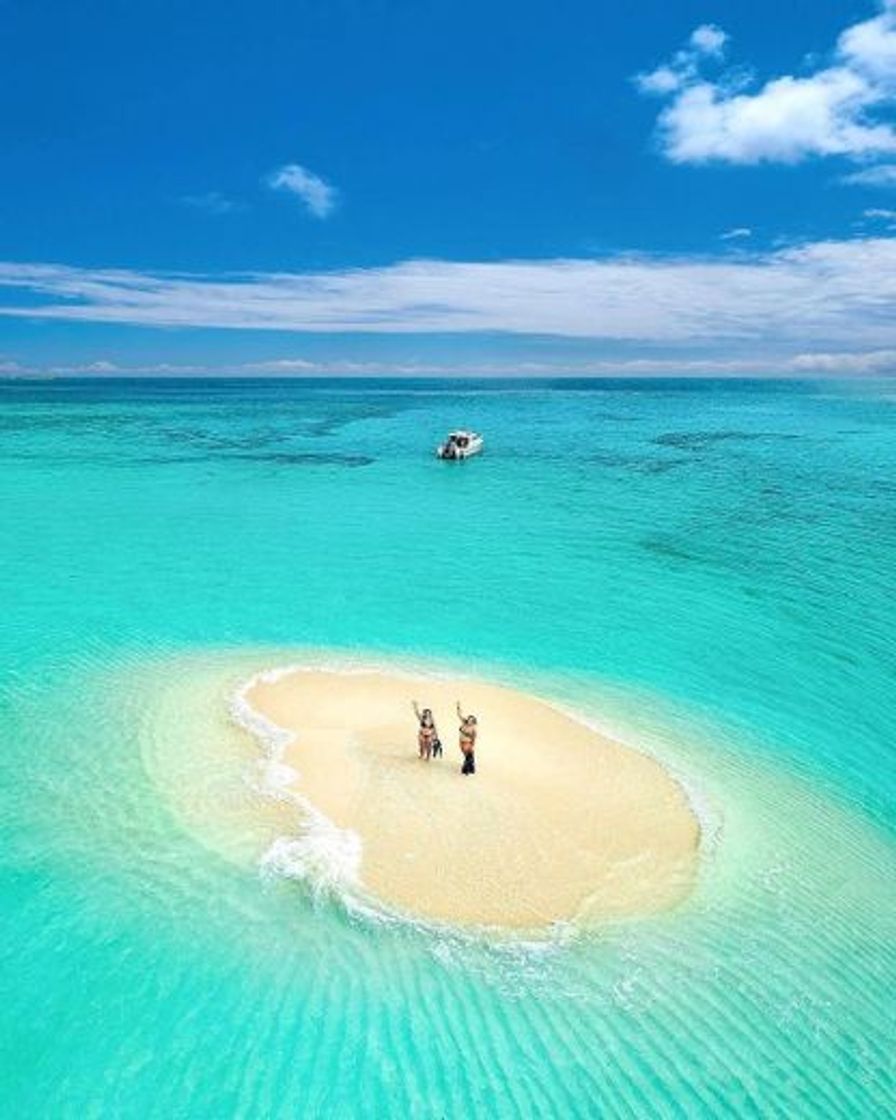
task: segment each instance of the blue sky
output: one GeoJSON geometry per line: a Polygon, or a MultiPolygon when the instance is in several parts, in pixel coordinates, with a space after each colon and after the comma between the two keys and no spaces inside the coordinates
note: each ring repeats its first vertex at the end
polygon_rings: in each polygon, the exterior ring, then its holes
{"type": "Polygon", "coordinates": [[[867,2],[587,3],[343,2],[111,0],[0,0],[3,58],[0,68],[0,371],[306,373],[887,373],[896,363],[896,5],[867,2]]]}

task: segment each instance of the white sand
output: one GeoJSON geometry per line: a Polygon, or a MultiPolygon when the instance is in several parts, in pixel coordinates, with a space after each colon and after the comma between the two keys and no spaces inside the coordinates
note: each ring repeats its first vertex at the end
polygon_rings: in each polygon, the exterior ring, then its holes
{"type": "Polygon", "coordinates": [[[298,771],[297,790],[338,826],[356,831],[363,838],[362,885],[387,903],[410,913],[457,924],[537,929],[557,920],[587,920],[655,912],[673,906],[690,892],[696,869],[700,827],[680,786],[656,760],[609,739],[531,695],[485,683],[369,673],[297,670],[274,681],[256,681],[246,694],[247,702],[266,718],[294,734],[283,760],[298,771]],[[454,700],[478,716],[477,774],[462,777],[454,700]],[[443,759],[420,761],[412,698],[433,709],[445,752],[443,759]]]}

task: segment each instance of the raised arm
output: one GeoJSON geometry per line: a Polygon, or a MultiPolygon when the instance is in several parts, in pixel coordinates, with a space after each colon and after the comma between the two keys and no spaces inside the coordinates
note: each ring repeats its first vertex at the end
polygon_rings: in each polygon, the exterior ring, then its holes
{"type": "Polygon", "coordinates": [[[462,721],[460,722],[465,722],[466,718],[463,713],[460,704],[457,700],[456,705],[457,712],[458,718],[462,721]]]}
{"type": "Polygon", "coordinates": [[[420,709],[416,700],[412,700],[412,705],[414,712],[418,722],[421,722],[422,718],[420,709]]]}

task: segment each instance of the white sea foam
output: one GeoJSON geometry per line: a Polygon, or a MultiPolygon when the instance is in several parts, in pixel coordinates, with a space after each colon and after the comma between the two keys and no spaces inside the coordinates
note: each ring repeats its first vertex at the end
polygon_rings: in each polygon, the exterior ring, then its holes
{"type": "Polygon", "coordinates": [[[320,814],[306,812],[299,824],[299,833],[295,836],[280,836],[270,846],[261,858],[260,865],[263,875],[300,880],[308,884],[316,895],[343,896],[357,887],[361,856],[361,838],[351,830],[341,829],[320,814]]]}
{"type": "Polygon", "coordinates": [[[255,737],[262,746],[264,755],[254,775],[253,785],[262,794],[294,804],[297,810],[297,831],[295,835],[278,837],[261,857],[260,866],[263,875],[296,879],[306,883],[315,895],[332,895],[343,898],[358,889],[362,852],[362,839],[355,831],[340,828],[320,811],[294,787],[299,772],[283,762],[284,751],[293,741],[294,735],[259,713],[248,701],[248,694],[257,683],[275,681],[293,671],[288,668],[258,672],[241,686],[232,698],[231,713],[236,722],[255,737]]]}

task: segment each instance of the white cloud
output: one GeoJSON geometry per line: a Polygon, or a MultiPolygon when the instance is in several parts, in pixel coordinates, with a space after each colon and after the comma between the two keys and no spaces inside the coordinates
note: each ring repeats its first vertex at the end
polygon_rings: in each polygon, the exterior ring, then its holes
{"type": "Polygon", "coordinates": [[[678,90],[682,84],[682,76],[680,72],[671,66],[661,66],[648,73],[636,75],[635,81],[640,91],[646,94],[657,95],[668,94],[678,90]]]}
{"type": "Polygon", "coordinates": [[[896,133],[888,118],[896,104],[896,6],[888,2],[876,17],[848,28],[840,35],[831,64],[805,76],[782,75],[749,92],[742,73],[729,72],[716,81],[705,78],[700,68],[704,58],[718,57],[726,43],[723,31],[703,25],[689,38],[690,48],[678,52],[671,61],[635,79],[640,91],[671,99],[659,118],[660,138],[665,155],[675,163],[726,162],[740,164],[767,162],[795,163],[811,156],[837,156],[865,160],[896,154],[896,133]]]}
{"type": "Polygon", "coordinates": [[[702,58],[721,58],[728,38],[727,34],[715,25],[705,24],[695,28],[688,40],[688,46],[678,51],[668,63],[659,66],[652,71],[636,75],[634,81],[641,92],[650,95],[661,96],[673,93],[697,79],[702,58]]]}
{"type": "Polygon", "coordinates": [[[896,220],[896,210],[881,208],[870,208],[863,211],[863,217],[873,220],[880,220],[891,221],[896,220]]]}
{"type": "Polygon", "coordinates": [[[721,240],[730,240],[743,239],[751,237],[753,232],[751,228],[747,227],[735,227],[719,235],[721,240]]]}
{"type": "Polygon", "coordinates": [[[840,181],[846,184],[873,187],[896,189],[896,164],[882,164],[843,176],[840,181]]]}
{"type": "Polygon", "coordinates": [[[75,364],[67,363],[55,364],[33,372],[39,372],[65,376],[129,377],[142,374],[168,376],[187,376],[205,373],[211,373],[215,371],[204,365],[168,363],[166,362],[133,364],[129,365],[109,362],[103,359],[89,362],[75,364]]]}
{"type": "Polygon", "coordinates": [[[298,332],[404,334],[494,332],[517,336],[538,335],[667,345],[676,348],[713,346],[730,357],[732,345],[801,349],[809,337],[818,349],[896,347],[896,238],[869,238],[811,243],[770,252],[706,258],[623,256],[592,259],[487,262],[411,261],[380,268],[319,272],[210,276],[80,268],[51,264],[0,263],[0,315],[34,319],[135,324],[151,327],[207,327],[298,332]]]}
{"type": "Polygon", "coordinates": [[[96,360],[84,366],[80,367],[81,371],[87,373],[112,374],[120,372],[120,368],[117,364],[107,360],[96,360]]]}
{"type": "Polygon", "coordinates": [[[645,377],[765,377],[780,378],[877,376],[896,375],[896,349],[863,351],[799,352],[793,355],[759,354],[735,358],[655,357],[629,357],[586,359],[493,359],[470,362],[427,360],[364,360],[336,358],[313,360],[301,358],[262,359],[224,366],[162,363],[117,366],[114,371],[101,370],[102,362],[45,367],[25,366],[17,362],[0,362],[0,373],[15,376],[157,376],[186,377],[198,375],[222,377],[266,376],[281,377],[323,376],[346,377],[390,376],[399,377],[645,377]]]}
{"type": "Polygon", "coordinates": [[[320,176],[295,163],[291,163],[283,166],[268,176],[267,183],[273,189],[286,191],[298,197],[313,216],[324,220],[336,206],[337,191],[320,176]]]}
{"type": "Polygon", "coordinates": [[[210,191],[203,194],[185,196],[180,200],[184,205],[201,210],[213,215],[218,216],[234,212],[243,208],[240,204],[217,191],[210,191]]]}
{"type": "Polygon", "coordinates": [[[869,375],[877,373],[896,373],[896,349],[865,352],[809,353],[796,355],[788,361],[788,368],[795,373],[816,373],[836,375],[869,375]]]}
{"type": "Polygon", "coordinates": [[[657,358],[591,361],[565,371],[574,376],[638,376],[747,377],[751,376],[798,377],[815,375],[834,376],[868,376],[878,374],[896,374],[896,349],[865,352],[813,352],[799,353],[790,357],[762,356],[732,359],[657,358]]]}
{"type": "Polygon", "coordinates": [[[235,374],[257,374],[357,377],[384,376],[483,377],[728,377],[761,376],[789,377],[817,373],[833,376],[896,371],[896,351],[877,351],[869,353],[798,354],[792,357],[777,355],[753,356],[742,358],[647,357],[591,358],[587,360],[519,361],[509,360],[465,362],[412,361],[360,362],[341,359],[309,362],[302,358],[281,358],[271,361],[246,362],[236,367],[235,374]]]}
{"type": "Polygon", "coordinates": [[[288,374],[317,372],[322,368],[320,364],[305,359],[295,358],[279,358],[248,363],[242,367],[249,372],[257,373],[290,375],[288,374]]]}
{"type": "Polygon", "coordinates": [[[720,56],[729,37],[718,25],[704,24],[697,27],[692,33],[689,40],[691,47],[699,53],[714,56],[720,56]]]}
{"type": "Polygon", "coordinates": [[[896,5],[890,0],[886,1],[879,16],[852,26],[842,33],[838,42],[838,52],[847,63],[855,69],[866,74],[873,80],[891,88],[896,84],[896,5]]]}

